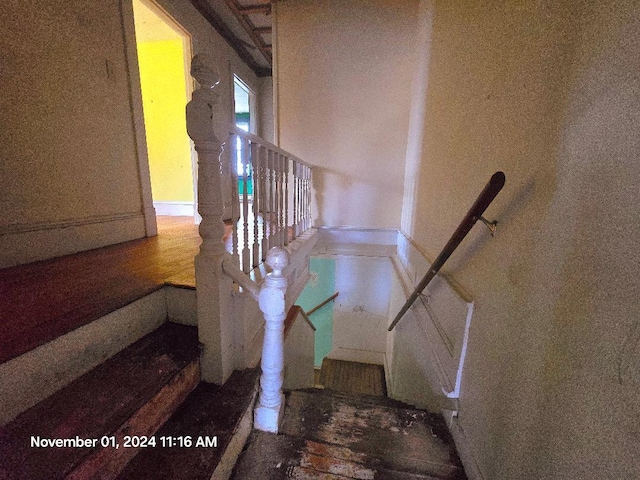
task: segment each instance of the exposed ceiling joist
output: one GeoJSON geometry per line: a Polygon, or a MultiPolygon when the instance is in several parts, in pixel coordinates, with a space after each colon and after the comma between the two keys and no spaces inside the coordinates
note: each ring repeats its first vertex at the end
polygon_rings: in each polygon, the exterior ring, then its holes
{"type": "MultiPolygon", "coordinates": [[[[271,50],[266,45],[260,34],[256,31],[256,27],[248,17],[248,13],[260,13],[269,15],[271,11],[271,3],[248,6],[242,6],[238,4],[237,0],[225,0],[226,4],[236,17],[241,26],[242,26],[249,35],[270,66],[272,65],[272,59],[271,50]],[[253,11],[259,7],[260,7],[260,11],[253,11]]],[[[269,29],[270,34],[271,29],[269,29]]]]}
{"type": "Polygon", "coordinates": [[[271,3],[262,4],[248,5],[246,6],[237,4],[236,2],[233,2],[240,13],[244,15],[255,14],[260,14],[269,15],[271,12],[271,3]]]}
{"type": "Polygon", "coordinates": [[[235,51],[243,62],[248,66],[259,76],[270,76],[272,63],[271,28],[271,0],[189,0],[192,4],[235,51]]]}

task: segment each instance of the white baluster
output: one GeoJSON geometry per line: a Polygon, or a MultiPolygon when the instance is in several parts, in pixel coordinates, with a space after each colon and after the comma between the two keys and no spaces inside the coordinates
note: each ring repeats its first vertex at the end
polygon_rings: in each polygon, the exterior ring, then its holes
{"type": "Polygon", "coordinates": [[[269,149],[268,155],[269,175],[269,240],[268,245],[269,249],[276,246],[275,236],[276,228],[275,221],[276,193],[276,183],[275,160],[275,153],[269,149]]]}
{"type": "Polygon", "coordinates": [[[259,222],[258,224],[260,207],[260,182],[259,178],[260,164],[260,150],[262,150],[258,143],[252,142],[251,147],[251,174],[253,189],[253,234],[252,267],[257,267],[260,263],[259,240],[259,222]]]}
{"type": "Polygon", "coordinates": [[[217,95],[213,90],[219,82],[219,75],[210,67],[212,60],[199,54],[192,60],[191,74],[199,84],[186,108],[187,130],[189,135],[194,142],[198,157],[198,211],[202,218],[199,229],[202,242],[195,260],[196,284],[198,290],[197,301],[198,328],[199,340],[204,346],[201,357],[202,377],[206,382],[223,383],[233,371],[233,349],[227,347],[233,337],[233,327],[229,321],[232,282],[223,272],[222,263],[226,253],[222,239],[224,235],[222,189],[222,167],[221,160],[222,146],[213,129],[214,107],[217,102],[217,95]]]}
{"type": "Polygon", "coordinates": [[[248,187],[249,150],[248,141],[241,137],[240,139],[241,143],[242,182],[243,183],[242,192],[242,207],[243,229],[242,270],[247,273],[251,270],[250,259],[250,254],[249,243],[250,245],[248,220],[249,208],[248,204],[249,200],[248,187]]]}
{"type": "Polygon", "coordinates": [[[259,305],[265,319],[265,331],[261,362],[262,374],[260,380],[260,393],[258,403],[254,413],[254,427],[259,430],[277,433],[282,415],[284,400],[282,392],[284,361],[284,345],[285,296],[287,287],[287,278],[283,276],[282,271],[289,263],[288,253],[282,248],[276,247],[269,250],[266,263],[273,271],[267,275],[259,295],[259,305]]]}
{"type": "Polygon", "coordinates": [[[237,164],[237,148],[238,136],[233,133],[230,137],[230,143],[231,169],[229,176],[231,187],[231,207],[232,245],[232,249],[231,253],[237,265],[240,266],[238,227],[238,222],[240,218],[240,210],[238,186],[237,164]]]}
{"type": "Polygon", "coordinates": [[[268,222],[267,212],[268,208],[267,199],[267,178],[268,172],[267,157],[268,153],[265,147],[260,148],[260,179],[261,205],[263,229],[261,248],[261,260],[266,260],[266,255],[268,251],[268,236],[267,232],[268,222]]]}
{"type": "Polygon", "coordinates": [[[278,224],[279,228],[278,233],[278,246],[284,246],[284,233],[285,229],[284,208],[285,201],[284,200],[284,180],[283,155],[279,154],[277,156],[278,173],[279,185],[280,185],[279,192],[278,217],[278,224]]]}
{"type": "Polygon", "coordinates": [[[283,219],[284,217],[283,232],[284,237],[283,239],[283,243],[285,246],[289,244],[289,158],[283,155],[283,167],[284,189],[284,212],[283,219]]]}
{"type": "Polygon", "coordinates": [[[298,229],[298,221],[297,217],[298,213],[298,199],[297,195],[298,193],[297,189],[298,185],[297,180],[297,169],[298,163],[294,160],[292,160],[292,188],[293,192],[292,199],[293,204],[292,223],[292,240],[296,238],[298,234],[297,227],[298,229]]]}

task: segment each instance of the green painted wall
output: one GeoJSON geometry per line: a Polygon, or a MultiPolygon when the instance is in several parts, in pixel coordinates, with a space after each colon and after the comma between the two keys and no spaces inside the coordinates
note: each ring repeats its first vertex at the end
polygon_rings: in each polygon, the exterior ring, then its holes
{"type": "MultiPolygon", "coordinates": [[[[306,286],[296,303],[306,311],[310,310],[335,293],[335,272],[336,264],[335,259],[327,258],[310,258],[310,264],[311,280],[306,286]]],[[[310,319],[316,328],[315,337],[315,366],[320,367],[323,359],[332,349],[333,316],[334,312],[334,302],[331,302],[312,314],[310,319]]]]}

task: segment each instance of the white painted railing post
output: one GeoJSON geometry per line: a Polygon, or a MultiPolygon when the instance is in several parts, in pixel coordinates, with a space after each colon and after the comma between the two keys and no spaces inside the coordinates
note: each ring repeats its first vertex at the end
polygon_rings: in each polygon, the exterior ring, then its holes
{"type": "Polygon", "coordinates": [[[233,372],[233,364],[231,298],[232,280],[224,274],[222,264],[226,253],[222,239],[224,234],[221,160],[222,146],[214,131],[214,107],[217,102],[217,95],[213,90],[219,82],[219,77],[212,67],[211,59],[198,55],[192,59],[191,74],[201,87],[194,91],[192,99],[186,107],[187,131],[194,143],[198,156],[198,213],[203,217],[198,229],[203,240],[195,260],[199,341],[204,345],[201,359],[202,375],[203,380],[219,384],[224,382],[233,372]]]}
{"type": "Polygon", "coordinates": [[[261,363],[262,373],[260,381],[260,393],[258,403],[254,413],[254,427],[259,430],[277,433],[284,406],[284,400],[282,390],[284,362],[284,339],[285,297],[288,279],[281,272],[287,267],[289,260],[287,251],[279,247],[274,247],[268,252],[266,263],[273,271],[267,275],[264,282],[259,295],[259,305],[265,319],[265,331],[261,363]]]}

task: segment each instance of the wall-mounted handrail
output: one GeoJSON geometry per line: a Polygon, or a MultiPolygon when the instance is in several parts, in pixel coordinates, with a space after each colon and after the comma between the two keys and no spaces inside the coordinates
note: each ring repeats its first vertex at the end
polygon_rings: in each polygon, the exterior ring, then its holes
{"type": "Polygon", "coordinates": [[[307,316],[309,316],[336,298],[339,294],[339,292],[336,292],[331,296],[326,299],[311,309],[306,312],[305,312],[307,316]]]}
{"type": "Polygon", "coordinates": [[[298,305],[292,305],[289,310],[285,319],[284,333],[284,337],[286,338],[296,319],[300,314],[303,318],[313,331],[316,331],[316,328],[311,321],[303,309],[298,305]]]}
{"type": "Polygon", "coordinates": [[[476,222],[481,219],[482,215],[503,187],[505,182],[505,176],[503,172],[499,171],[493,174],[493,175],[476,200],[460,224],[443,249],[431,266],[429,270],[417,286],[412,294],[398,313],[389,327],[388,331],[392,330],[430,282],[437,274],[446,261],[452,254],[468,233],[476,222]]]}

